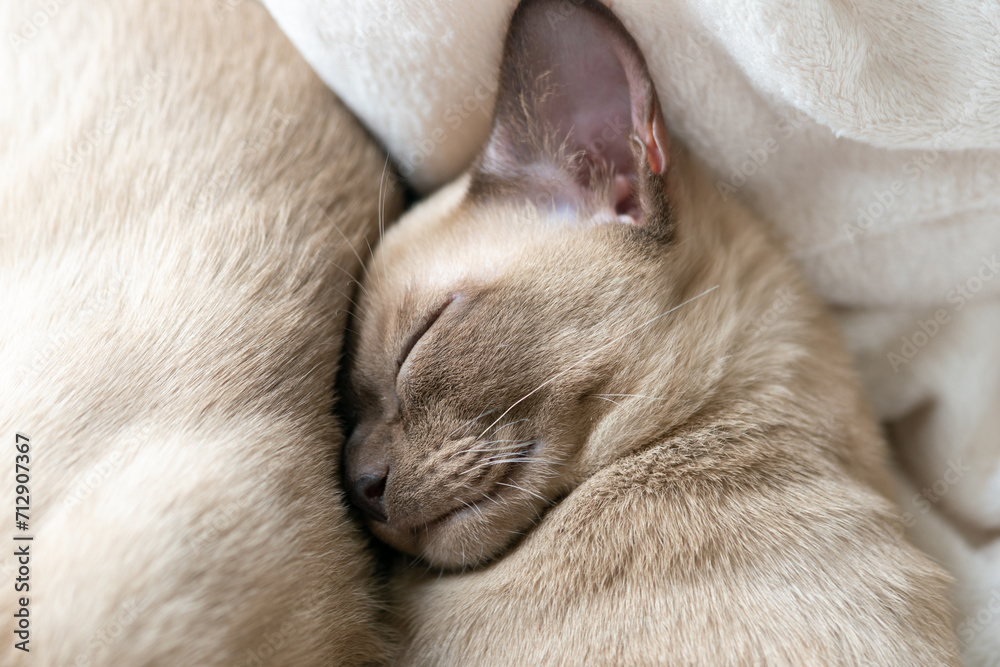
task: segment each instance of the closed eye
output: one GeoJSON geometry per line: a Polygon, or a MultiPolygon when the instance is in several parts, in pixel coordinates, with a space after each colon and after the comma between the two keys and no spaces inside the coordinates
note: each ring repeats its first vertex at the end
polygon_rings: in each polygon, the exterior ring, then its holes
{"type": "Polygon", "coordinates": [[[457,295],[452,294],[429,316],[422,321],[408,336],[397,361],[397,375],[413,349],[419,341],[439,318],[451,303],[455,300],[457,295]]]}

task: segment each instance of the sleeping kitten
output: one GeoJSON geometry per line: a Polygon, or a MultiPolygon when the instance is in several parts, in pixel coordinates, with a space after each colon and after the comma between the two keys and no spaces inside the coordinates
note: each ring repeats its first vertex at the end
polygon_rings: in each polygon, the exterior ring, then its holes
{"type": "Polygon", "coordinates": [[[400,570],[395,580],[396,601],[408,642],[404,665],[630,664],[955,664],[946,574],[904,541],[888,493],[886,451],[832,323],[791,264],[744,209],[722,202],[696,162],[668,136],[656,93],[637,45],[609,10],[593,1],[527,0],[515,11],[507,38],[494,126],[488,144],[470,173],[414,209],[384,238],[361,291],[351,347],[349,408],[357,425],[345,449],[346,483],[376,536],[440,571],[400,570]]]}

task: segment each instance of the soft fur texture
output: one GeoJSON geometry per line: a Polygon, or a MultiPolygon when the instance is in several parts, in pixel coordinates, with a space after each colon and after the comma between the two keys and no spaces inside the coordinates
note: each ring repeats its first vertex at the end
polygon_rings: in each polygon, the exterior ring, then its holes
{"type": "Polygon", "coordinates": [[[386,159],[356,121],[311,71],[263,9],[254,3],[132,0],[125,2],[5,2],[0,5],[0,129],[0,296],[0,428],[6,456],[0,489],[10,515],[3,526],[0,664],[9,665],[346,665],[385,659],[391,649],[375,603],[364,536],[348,519],[336,482],[341,432],[332,414],[333,386],[354,273],[376,232],[380,193],[386,216],[398,212],[398,194],[379,190],[386,159]],[[30,654],[13,649],[13,500],[15,431],[31,436],[31,507],[30,654]],[[24,20],[42,25],[25,32],[24,20]]]}
{"type": "Polygon", "coordinates": [[[908,543],[889,497],[885,449],[831,319],[749,212],[721,197],[698,163],[664,134],[657,98],[637,48],[612,15],[594,2],[576,3],[563,15],[556,0],[527,1],[514,16],[501,69],[498,111],[489,143],[470,173],[408,213],[377,249],[362,290],[350,345],[350,404],[356,426],[345,450],[346,479],[377,536],[431,564],[399,567],[393,590],[405,636],[403,665],[618,664],[957,664],[945,573],[908,543]]]}
{"type": "MultiPolygon", "coordinates": [[[[902,0],[849,3],[820,0],[607,0],[645,53],[671,129],[705,164],[714,186],[757,212],[788,245],[812,287],[842,311],[865,384],[916,489],[905,502],[942,480],[954,463],[974,469],[941,493],[923,493],[924,511],[913,512],[906,526],[915,539],[945,561],[959,581],[960,624],[968,620],[979,629],[965,641],[968,664],[995,665],[1000,661],[1000,616],[978,598],[1000,581],[1000,437],[994,420],[1000,404],[1000,338],[996,334],[998,274],[977,282],[982,265],[1000,254],[1000,3],[971,0],[902,0]],[[942,531],[968,558],[940,548],[942,531]],[[944,326],[923,325],[943,308],[944,326]],[[956,291],[971,285],[969,300],[956,291]]],[[[428,191],[464,171],[488,137],[504,28],[517,0],[274,0],[265,3],[310,63],[376,133],[414,183],[428,191]]]]}

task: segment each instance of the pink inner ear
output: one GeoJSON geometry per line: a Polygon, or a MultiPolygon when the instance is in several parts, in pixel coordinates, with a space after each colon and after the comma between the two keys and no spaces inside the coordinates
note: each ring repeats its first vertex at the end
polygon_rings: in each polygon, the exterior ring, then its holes
{"type": "MultiPolygon", "coordinates": [[[[621,48],[615,42],[617,35],[585,11],[578,9],[560,23],[556,23],[550,32],[548,23],[535,26],[535,38],[529,41],[523,61],[535,64],[536,70],[549,71],[547,83],[552,86],[552,94],[537,108],[538,118],[567,138],[569,149],[585,151],[588,163],[602,162],[619,174],[632,175],[636,170],[630,144],[635,130],[633,123],[633,92],[630,88],[630,79],[621,58],[621,48]]],[[[637,101],[644,106],[645,100],[637,101]]]]}
{"type": "Polygon", "coordinates": [[[479,169],[481,177],[511,183],[509,192],[539,203],[548,201],[561,211],[599,211],[599,217],[629,217],[639,222],[643,216],[640,188],[645,179],[647,165],[654,175],[664,172],[667,162],[667,135],[655,93],[638,47],[612,13],[595,0],[524,0],[513,16],[504,55],[494,128],[479,169]]]}

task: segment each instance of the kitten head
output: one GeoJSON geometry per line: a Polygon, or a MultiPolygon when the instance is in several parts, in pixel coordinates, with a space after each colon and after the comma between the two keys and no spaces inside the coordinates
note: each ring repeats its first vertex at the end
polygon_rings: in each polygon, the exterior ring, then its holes
{"type": "Polygon", "coordinates": [[[356,425],[345,449],[345,481],[353,501],[366,515],[375,534],[395,547],[443,567],[465,567],[484,562],[504,550],[551,505],[609,460],[661,433],[665,423],[647,417],[665,406],[648,399],[622,413],[649,378],[662,378],[663,354],[676,355],[662,335],[688,313],[674,309],[699,290],[697,260],[680,224],[690,206],[676,175],[680,153],[670,150],[659,102],[637,45],[609,10],[594,1],[572,4],[550,0],[527,0],[515,11],[506,43],[491,139],[470,173],[414,209],[387,234],[367,271],[350,340],[348,405],[356,425]]]}

